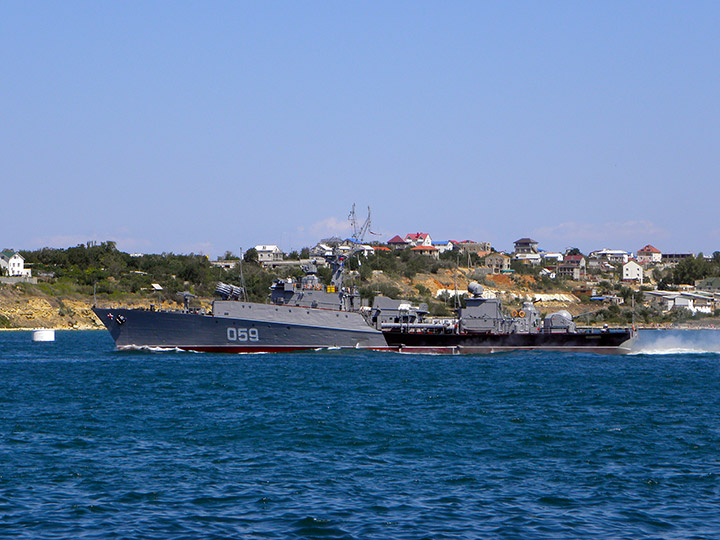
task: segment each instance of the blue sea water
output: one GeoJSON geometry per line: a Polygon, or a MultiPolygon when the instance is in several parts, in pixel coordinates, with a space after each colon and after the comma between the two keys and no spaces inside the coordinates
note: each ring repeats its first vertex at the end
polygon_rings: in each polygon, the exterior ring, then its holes
{"type": "Polygon", "coordinates": [[[483,356],[420,356],[357,351],[325,351],[289,354],[221,355],[146,351],[118,352],[105,332],[58,332],[55,343],[33,343],[29,332],[0,332],[0,538],[160,539],[269,538],[303,539],[646,538],[720,538],[720,331],[643,332],[637,354],[625,356],[561,353],[514,353],[483,356]]]}

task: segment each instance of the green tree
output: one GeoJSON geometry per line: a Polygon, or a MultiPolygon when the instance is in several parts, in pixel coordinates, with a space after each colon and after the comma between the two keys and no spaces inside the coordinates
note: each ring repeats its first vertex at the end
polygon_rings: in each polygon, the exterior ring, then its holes
{"type": "Polygon", "coordinates": [[[257,263],[259,259],[258,258],[258,253],[256,249],[254,248],[249,248],[245,253],[243,260],[248,263],[257,263]]]}

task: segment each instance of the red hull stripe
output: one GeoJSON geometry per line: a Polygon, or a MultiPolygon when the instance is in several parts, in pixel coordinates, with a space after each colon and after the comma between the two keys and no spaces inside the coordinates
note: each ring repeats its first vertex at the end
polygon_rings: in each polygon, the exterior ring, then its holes
{"type": "MultiPolygon", "coordinates": [[[[215,353],[267,353],[286,352],[314,350],[326,350],[331,348],[326,347],[308,346],[181,346],[177,348],[185,351],[215,353]]],[[[360,347],[357,349],[365,350],[388,351],[397,351],[399,347],[360,347]]],[[[355,349],[355,347],[343,347],[342,350],[355,349]]]]}

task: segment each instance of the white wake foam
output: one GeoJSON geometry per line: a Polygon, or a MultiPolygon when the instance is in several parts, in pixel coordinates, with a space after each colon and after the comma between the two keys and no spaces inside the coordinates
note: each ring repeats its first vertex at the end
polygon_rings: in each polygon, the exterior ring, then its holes
{"type": "Polygon", "coordinates": [[[720,331],[715,330],[701,331],[679,331],[660,331],[642,332],[637,343],[630,354],[655,355],[700,354],[720,354],[720,331]]]}

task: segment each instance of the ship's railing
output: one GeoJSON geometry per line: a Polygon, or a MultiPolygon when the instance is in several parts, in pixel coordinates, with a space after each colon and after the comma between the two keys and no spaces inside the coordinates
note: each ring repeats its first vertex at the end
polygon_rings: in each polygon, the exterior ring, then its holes
{"type": "Polygon", "coordinates": [[[401,332],[412,333],[449,333],[455,331],[455,325],[450,321],[445,322],[412,323],[404,322],[385,322],[380,324],[380,329],[389,331],[398,330],[401,332]]]}
{"type": "Polygon", "coordinates": [[[619,333],[624,333],[633,332],[633,327],[576,327],[576,333],[583,334],[596,334],[619,333]]]}

